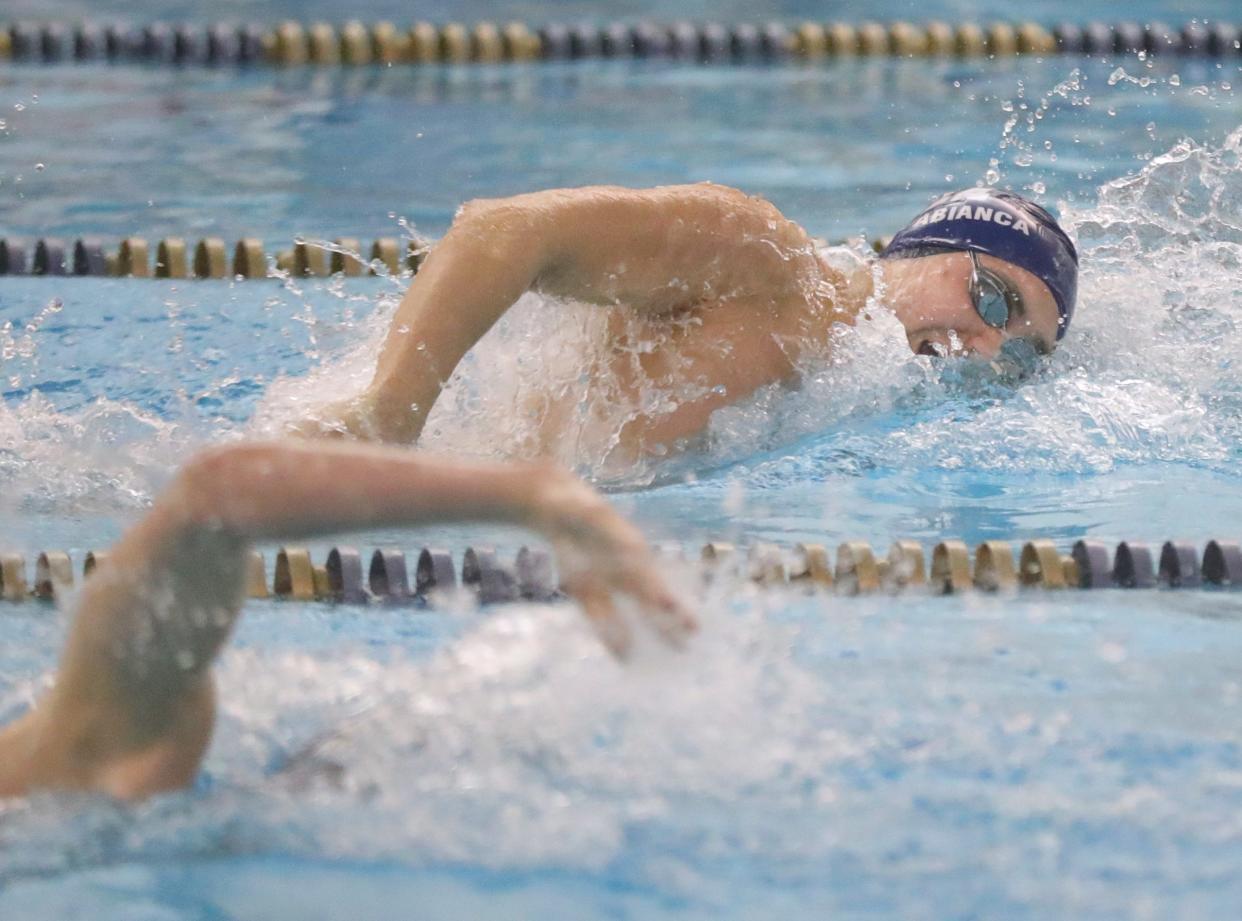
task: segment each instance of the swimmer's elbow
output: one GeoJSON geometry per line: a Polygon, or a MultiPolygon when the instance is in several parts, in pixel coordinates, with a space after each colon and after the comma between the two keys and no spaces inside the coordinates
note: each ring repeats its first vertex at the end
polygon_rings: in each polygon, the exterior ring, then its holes
{"type": "Polygon", "coordinates": [[[556,238],[558,213],[553,202],[540,193],[501,199],[475,199],[462,206],[447,234],[429,256],[424,270],[443,263],[451,252],[458,260],[470,265],[475,275],[486,278],[506,278],[516,273],[533,277],[543,266],[556,238]]]}
{"type": "Polygon", "coordinates": [[[203,449],[182,466],[176,478],[172,491],[185,500],[192,500],[196,503],[209,502],[218,495],[221,484],[231,480],[240,455],[249,453],[250,447],[230,445],[203,449]]]}
{"type": "Polygon", "coordinates": [[[204,529],[224,533],[246,529],[252,516],[250,511],[264,485],[282,477],[294,475],[294,470],[281,470],[268,445],[261,443],[244,443],[205,448],[184,464],[158,503],[164,515],[182,529],[204,529]]]}
{"type": "Polygon", "coordinates": [[[542,219],[549,211],[548,202],[540,193],[496,199],[473,199],[462,205],[456,215],[449,233],[485,235],[494,239],[500,234],[513,233],[529,233],[538,229],[542,219]]]}

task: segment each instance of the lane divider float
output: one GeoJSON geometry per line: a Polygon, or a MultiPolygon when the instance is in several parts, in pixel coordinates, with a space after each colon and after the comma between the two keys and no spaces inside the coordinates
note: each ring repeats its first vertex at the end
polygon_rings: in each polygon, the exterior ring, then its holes
{"type": "Polygon", "coordinates": [[[719,22],[547,23],[536,28],[521,22],[442,23],[419,22],[403,27],[387,21],[366,24],[354,19],[341,25],[288,20],[273,26],[222,23],[197,25],[156,22],[142,25],[16,21],[0,28],[0,60],[49,63],[105,61],[188,66],[255,65],[340,67],[578,60],[596,58],[634,58],[719,63],[750,63],[792,58],[811,60],[857,57],[941,57],[1000,58],[1024,55],[1178,54],[1211,57],[1237,57],[1242,51],[1238,24],[1194,20],[1176,27],[1163,22],[1061,22],[1050,28],[1034,22],[878,22],[807,21],[790,25],[781,21],[725,25],[719,22]]]}
{"type": "MultiPolygon", "coordinates": [[[[1025,590],[1242,589],[1242,544],[1211,539],[1202,549],[1188,541],[1167,541],[1160,546],[1124,541],[1113,547],[1099,540],[1078,540],[1066,554],[1048,539],[1029,540],[1020,545],[1000,540],[983,541],[972,550],[961,540],[948,539],[935,544],[929,556],[919,541],[898,540],[881,556],[865,541],[844,541],[836,547],[835,560],[826,546],[804,542],[788,548],[761,541],[743,549],[729,542],[708,542],[693,559],[680,544],[656,548],[662,564],[697,566],[706,582],[732,576],[765,587],[783,587],[848,596],[879,594],[910,595],[1016,594],[1025,590]]],[[[466,547],[458,565],[450,550],[423,547],[411,559],[400,547],[377,548],[367,555],[352,547],[332,547],[320,564],[305,547],[281,547],[276,554],[270,576],[264,555],[255,550],[249,557],[245,576],[247,597],[357,604],[381,603],[432,606],[447,593],[466,592],[485,605],[521,600],[550,601],[561,596],[551,554],[540,548],[523,547],[509,560],[490,547],[466,547]]],[[[31,580],[25,556],[0,553],[0,601],[57,600],[75,588],[75,569],[70,555],[62,550],[38,553],[31,580]]],[[[108,563],[106,552],[91,551],[84,555],[80,572],[83,580],[108,563]]]]}

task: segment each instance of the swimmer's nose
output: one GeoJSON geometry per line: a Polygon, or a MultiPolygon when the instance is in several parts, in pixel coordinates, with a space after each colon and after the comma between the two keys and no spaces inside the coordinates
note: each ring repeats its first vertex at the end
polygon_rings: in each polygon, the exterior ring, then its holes
{"type": "Polygon", "coordinates": [[[986,325],[982,330],[973,331],[967,336],[961,336],[962,343],[967,354],[987,360],[993,360],[999,355],[1007,334],[1003,331],[986,325]]]}

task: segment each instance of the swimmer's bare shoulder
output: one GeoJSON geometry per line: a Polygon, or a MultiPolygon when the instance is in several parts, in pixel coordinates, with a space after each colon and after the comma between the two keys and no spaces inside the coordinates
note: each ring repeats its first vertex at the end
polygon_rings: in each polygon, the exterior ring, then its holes
{"type": "Polygon", "coordinates": [[[759,294],[776,307],[786,302],[789,296],[818,281],[825,270],[807,233],[766,200],[727,186],[702,183],[633,190],[608,186],[551,193],[557,220],[551,234],[548,264],[535,283],[537,288],[548,293],[608,305],[620,304],[642,313],[661,314],[759,294]]]}
{"type": "Polygon", "coordinates": [[[372,383],[360,399],[332,408],[299,429],[303,435],[340,431],[358,437],[398,442],[415,441],[443,386],[463,356],[523,293],[531,290],[588,303],[622,307],[653,318],[728,304],[740,306],[754,336],[785,331],[791,317],[831,303],[843,280],[821,260],[808,233],[767,201],[726,186],[703,183],[639,189],[605,186],[540,191],[506,198],[473,200],[462,207],[447,234],[432,251],[404,297],[380,353],[372,383]]]}

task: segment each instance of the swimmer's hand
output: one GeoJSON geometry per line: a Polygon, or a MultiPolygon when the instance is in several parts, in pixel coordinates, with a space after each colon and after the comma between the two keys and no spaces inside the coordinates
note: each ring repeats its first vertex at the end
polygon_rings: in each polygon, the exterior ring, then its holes
{"type": "Polygon", "coordinates": [[[541,480],[535,503],[535,520],[529,523],[547,537],[557,554],[563,589],[578,602],[603,643],[619,659],[624,660],[632,649],[633,637],[631,626],[617,608],[616,599],[624,595],[636,603],[647,623],[671,646],[680,648],[697,627],[697,620],[674,593],[659,572],[652,552],[638,530],[608,504],[596,491],[560,468],[549,468],[541,480]]]}
{"type": "Polygon", "coordinates": [[[379,440],[374,430],[373,419],[373,408],[364,394],[326,404],[316,409],[311,415],[291,423],[286,427],[285,434],[293,437],[315,439],[348,439],[366,441],[379,440]]]}
{"type": "Polygon", "coordinates": [[[289,436],[317,439],[345,439],[368,442],[407,445],[415,444],[420,434],[427,415],[412,404],[385,400],[371,389],[359,394],[324,405],[303,419],[288,426],[284,433],[289,436]]]}

